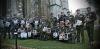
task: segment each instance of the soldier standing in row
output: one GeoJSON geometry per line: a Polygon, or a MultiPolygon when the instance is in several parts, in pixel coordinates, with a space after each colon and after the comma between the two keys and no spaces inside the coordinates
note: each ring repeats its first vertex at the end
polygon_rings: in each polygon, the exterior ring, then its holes
{"type": "Polygon", "coordinates": [[[94,22],[96,19],[96,15],[93,11],[92,13],[90,6],[89,8],[88,6],[87,11],[88,12],[86,16],[87,16],[86,19],[86,27],[89,39],[89,45],[91,46],[93,43],[93,39],[94,27],[94,22]]]}
{"type": "Polygon", "coordinates": [[[80,10],[78,10],[80,9],[76,10],[75,20],[77,33],[77,42],[80,42],[80,34],[82,38],[82,42],[84,42],[84,29],[83,31],[84,24],[83,26],[84,22],[84,15],[80,14],[80,10]]]}
{"type": "Polygon", "coordinates": [[[75,22],[74,16],[70,14],[72,13],[69,11],[67,12],[69,19],[70,23],[71,21],[71,25],[72,27],[75,22]]]}

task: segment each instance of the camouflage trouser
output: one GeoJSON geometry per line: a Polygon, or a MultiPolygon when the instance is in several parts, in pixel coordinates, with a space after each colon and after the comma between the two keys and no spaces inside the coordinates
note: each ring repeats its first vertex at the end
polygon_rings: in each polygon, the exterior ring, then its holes
{"type": "Polygon", "coordinates": [[[86,29],[88,34],[90,44],[93,40],[93,36],[94,30],[94,25],[95,24],[91,23],[86,25],[86,29]]]}
{"type": "Polygon", "coordinates": [[[76,38],[77,38],[77,42],[80,42],[80,35],[83,43],[84,41],[84,32],[82,24],[81,26],[77,26],[76,29],[77,29],[77,33],[76,38]]]}

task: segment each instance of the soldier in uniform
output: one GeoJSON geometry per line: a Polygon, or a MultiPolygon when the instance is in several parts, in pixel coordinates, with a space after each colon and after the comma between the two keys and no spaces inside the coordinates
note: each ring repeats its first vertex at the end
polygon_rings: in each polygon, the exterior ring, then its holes
{"type": "Polygon", "coordinates": [[[65,15],[64,12],[61,12],[61,15],[59,19],[59,23],[60,21],[64,21],[64,23],[67,18],[68,21],[68,16],[65,15]]]}
{"type": "Polygon", "coordinates": [[[74,22],[75,24],[74,17],[74,16],[70,14],[72,12],[68,11],[67,13],[69,18],[69,22],[70,21],[72,25],[70,26],[73,26],[74,22]]]}
{"type": "Polygon", "coordinates": [[[52,27],[56,26],[57,20],[57,18],[53,16],[53,13],[51,13],[51,18],[50,16],[51,22],[50,20],[51,24],[51,28],[54,28],[52,27]]]}
{"type": "Polygon", "coordinates": [[[53,38],[57,40],[58,39],[59,31],[60,27],[59,29],[59,22],[57,22],[56,27],[55,25],[52,29],[52,32],[53,38]]]}
{"type": "Polygon", "coordinates": [[[93,39],[94,27],[94,22],[96,19],[96,14],[93,12],[92,12],[90,7],[88,7],[87,9],[87,13],[86,17],[87,15],[86,20],[86,29],[88,34],[89,40],[89,45],[92,45],[93,43],[93,39]]]}
{"type": "Polygon", "coordinates": [[[83,31],[84,24],[83,26],[84,22],[84,15],[80,14],[80,10],[78,8],[76,11],[75,19],[75,23],[79,23],[76,25],[77,35],[77,42],[80,42],[80,34],[82,38],[82,44],[84,41],[84,29],[83,31]],[[76,21],[78,21],[82,22],[80,23],[76,21]]]}
{"type": "MultiPolygon", "coordinates": [[[[69,17],[64,14],[64,12],[61,12],[61,15],[59,19],[59,23],[60,23],[60,31],[59,32],[60,32],[59,38],[62,37],[64,38],[65,36],[64,36],[66,32],[67,27],[65,27],[65,25],[67,23],[67,20],[69,20],[69,17]]],[[[62,40],[64,40],[63,38],[62,40]]],[[[59,39],[60,40],[60,39],[59,39]]]]}
{"type": "Polygon", "coordinates": [[[64,21],[60,21],[60,25],[59,34],[59,40],[64,40],[65,34],[66,29],[65,28],[64,21]]]}

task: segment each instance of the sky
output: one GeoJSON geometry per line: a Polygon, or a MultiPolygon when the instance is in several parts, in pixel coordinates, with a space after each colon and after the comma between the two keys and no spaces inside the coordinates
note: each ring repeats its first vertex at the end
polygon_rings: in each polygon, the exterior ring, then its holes
{"type": "Polygon", "coordinates": [[[89,6],[87,2],[85,1],[87,0],[68,0],[69,4],[69,10],[73,12],[71,13],[75,13],[76,10],[80,8],[85,8],[89,6]]]}

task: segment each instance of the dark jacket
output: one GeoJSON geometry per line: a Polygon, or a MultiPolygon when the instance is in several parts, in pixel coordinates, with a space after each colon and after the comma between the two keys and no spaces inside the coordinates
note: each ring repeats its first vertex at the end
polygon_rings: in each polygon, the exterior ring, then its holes
{"type": "Polygon", "coordinates": [[[85,16],[84,18],[84,15],[80,14],[79,15],[75,15],[75,23],[77,20],[81,20],[84,25],[85,16]]]}
{"type": "Polygon", "coordinates": [[[69,15],[71,16],[68,16],[71,23],[75,23],[75,17],[73,15],[69,15]]]}
{"type": "Polygon", "coordinates": [[[90,12],[89,14],[88,12],[86,16],[91,20],[86,23],[94,23],[94,22],[97,18],[95,13],[94,12],[90,12]]]}
{"type": "Polygon", "coordinates": [[[61,15],[60,19],[59,17],[59,22],[62,21],[66,22],[64,21],[69,19],[68,16],[64,15],[61,15]]]}

